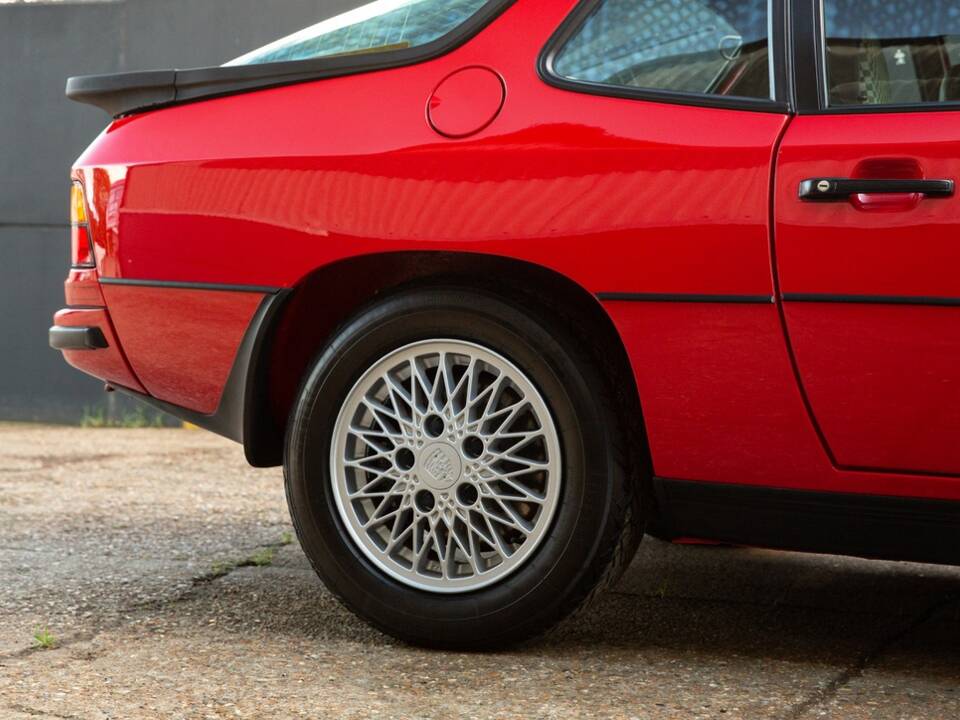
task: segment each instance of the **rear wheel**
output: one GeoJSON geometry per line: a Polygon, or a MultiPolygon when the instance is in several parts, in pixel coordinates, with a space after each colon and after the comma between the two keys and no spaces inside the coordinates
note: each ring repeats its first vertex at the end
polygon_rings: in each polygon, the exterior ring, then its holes
{"type": "Polygon", "coordinates": [[[288,431],[285,468],[288,502],[303,548],[326,585],[354,611],[390,634],[423,645],[469,648],[511,644],[536,635],[573,612],[628,562],[640,533],[634,485],[628,476],[620,422],[611,402],[609,383],[570,332],[494,295],[458,290],[411,290],[393,296],[365,309],[342,329],[316,361],[303,385],[288,431]]]}

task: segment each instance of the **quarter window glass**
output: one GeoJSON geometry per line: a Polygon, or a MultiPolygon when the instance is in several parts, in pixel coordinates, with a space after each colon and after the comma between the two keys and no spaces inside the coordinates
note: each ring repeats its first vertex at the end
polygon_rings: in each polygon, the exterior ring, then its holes
{"type": "Polygon", "coordinates": [[[555,58],[554,71],[562,77],[597,84],[710,95],[770,99],[771,89],[768,44],[768,0],[606,0],[601,2],[555,58]]]}
{"type": "Polygon", "coordinates": [[[960,4],[943,0],[824,0],[824,21],[829,104],[833,106],[908,104],[960,101],[960,4]]]}
{"type": "Polygon", "coordinates": [[[427,44],[447,34],[465,22],[487,4],[487,0],[378,0],[288,36],[234,60],[226,65],[247,65],[399,50],[427,44]]]}

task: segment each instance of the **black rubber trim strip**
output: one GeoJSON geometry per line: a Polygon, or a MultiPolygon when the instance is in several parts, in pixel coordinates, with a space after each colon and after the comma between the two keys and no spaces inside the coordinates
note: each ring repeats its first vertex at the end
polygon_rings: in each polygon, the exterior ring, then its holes
{"type": "Polygon", "coordinates": [[[100,278],[99,283],[106,285],[163,288],[172,289],[197,290],[266,294],[274,294],[281,292],[283,288],[271,286],[241,285],[176,281],[165,281],[141,279],[111,278],[100,278]]]}
{"type": "MultiPolygon", "coordinates": [[[[557,88],[592,95],[642,100],[675,104],[785,114],[790,113],[790,107],[786,101],[722,96],[640,88],[575,80],[560,75],[555,69],[555,61],[560,51],[604,0],[582,0],[553,34],[539,56],[537,66],[539,76],[547,84],[557,88]]],[[[780,68],[785,64],[778,50],[775,67],[775,84],[779,93],[785,83],[780,68]]],[[[780,27],[784,24],[773,19],[774,36],[770,41],[783,47],[785,43],[780,27]]]]}
{"type": "Polygon", "coordinates": [[[254,315],[240,345],[222,394],[218,409],[212,414],[208,415],[171,404],[125,387],[116,386],[116,389],[168,414],[243,444],[248,435],[247,429],[252,419],[248,410],[252,402],[251,391],[255,374],[254,369],[273,319],[290,291],[282,291],[264,298],[254,315]]]}
{"type": "Polygon", "coordinates": [[[784,302],[855,304],[930,306],[940,306],[949,307],[960,306],[960,298],[925,296],[889,296],[795,293],[784,293],[783,298],[784,302]]]}
{"type": "Polygon", "coordinates": [[[960,564],[960,502],[953,501],[808,491],[745,485],[654,478],[654,487],[662,528],[670,539],[686,537],[770,548],[955,565],[960,564]]]}
{"type": "Polygon", "coordinates": [[[834,106],[802,112],[802,114],[813,115],[836,115],[869,114],[916,113],[929,112],[955,112],[960,111],[960,102],[956,101],[933,102],[906,104],[843,106],[834,106]]]}
{"type": "Polygon", "coordinates": [[[515,0],[491,0],[466,21],[449,33],[429,43],[416,47],[376,53],[344,55],[304,60],[240,66],[211,67],[183,70],[171,69],[73,77],[67,81],[66,94],[71,100],[99,107],[115,117],[178,104],[328,78],[390,69],[415,64],[441,56],[466,43],[514,4],[515,0]]]}
{"type": "Polygon", "coordinates": [[[101,329],[97,327],[76,327],[54,326],[49,329],[49,343],[51,348],[62,351],[69,350],[80,350],[84,351],[106,349],[109,345],[101,329]]]}
{"type": "Polygon", "coordinates": [[[677,303],[690,303],[771,304],[775,304],[775,297],[768,295],[730,295],[671,293],[636,293],[614,292],[601,292],[596,295],[599,300],[609,302],[654,302],[677,303]]]}

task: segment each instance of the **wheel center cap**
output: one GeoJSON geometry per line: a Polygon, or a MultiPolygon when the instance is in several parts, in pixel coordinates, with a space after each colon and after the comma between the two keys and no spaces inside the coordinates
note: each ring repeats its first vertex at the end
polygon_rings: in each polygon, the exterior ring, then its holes
{"type": "Polygon", "coordinates": [[[439,442],[427,446],[420,455],[419,468],[419,475],[422,481],[429,487],[435,490],[445,490],[451,487],[459,481],[462,471],[462,462],[458,453],[450,444],[439,442]]]}

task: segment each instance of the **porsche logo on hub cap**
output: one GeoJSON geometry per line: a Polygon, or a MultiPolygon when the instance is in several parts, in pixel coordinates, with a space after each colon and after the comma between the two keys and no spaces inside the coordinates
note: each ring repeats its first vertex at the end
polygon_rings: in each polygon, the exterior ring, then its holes
{"type": "Polygon", "coordinates": [[[436,481],[442,483],[448,483],[453,476],[453,468],[446,453],[441,449],[438,448],[432,452],[425,462],[424,467],[432,478],[436,481]]]}
{"type": "Polygon", "coordinates": [[[428,486],[436,490],[444,490],[450,488],[459,480],[462,468],[461,461],[459,455],[453,447],[445,443],[436,443],[427,447],[421,455],[420,470],[421,480],[428,486]]]}

